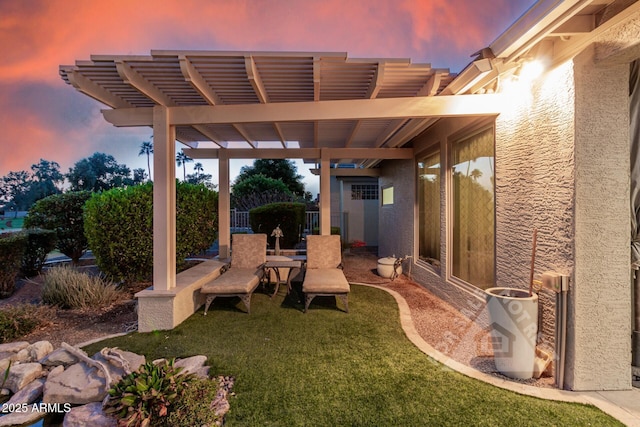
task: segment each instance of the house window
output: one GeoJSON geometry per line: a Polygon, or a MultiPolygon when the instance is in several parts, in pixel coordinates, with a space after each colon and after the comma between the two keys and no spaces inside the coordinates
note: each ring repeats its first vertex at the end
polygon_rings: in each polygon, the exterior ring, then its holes
{"type": "Polygon", "coordinates": [[[419,259],[433,265],[439,266],[440,262],[440,190],[440,153],[439,151],[418,159],[418,181],[419,241],[419,259]]]}
{"type": "Polygon", "coordinates": [[[482,289],[488,288],[494,285],[495,243],[494,152],[494,132],[492,127],[455,141],[451,147],[451,212],[452,216],[451,239],[451,275],[482,289]]]}
{"type": "Polygon", "coordinates": [[[394,189],[393,185],[388,187],[382,188],[382,205],[392,205],[394,202],[394,189]]]}
{"type": "Polygon", "coordinates": [[[351,200],[378,200],[378,184],[351,184],[351,200]]]}

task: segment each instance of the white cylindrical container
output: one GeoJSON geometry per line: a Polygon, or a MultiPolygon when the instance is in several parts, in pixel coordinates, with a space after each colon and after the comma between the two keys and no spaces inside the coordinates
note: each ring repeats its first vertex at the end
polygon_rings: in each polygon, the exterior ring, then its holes
{"type": "MultiPolygon", "coordinates": [[[[394,270],[394,266],[397,259],[393,257],[387,257],[378,259],[377,272],[381,277],[390,278],[394,278],[393,274],[394,270]]],[[[402,275],[402,266],[400,263],[396,268],[397,275],[402,275]]]]}
{"type": "Polygon", "coordinates": [[[538,325],[538,294],[529,295],[528,291],[511,288],[497,287],[486,289],[487,308],[489,313],[491,336],[494,352],[495,364],[498,371],[511,378],[528,379],[533,376],[538,325]]]}

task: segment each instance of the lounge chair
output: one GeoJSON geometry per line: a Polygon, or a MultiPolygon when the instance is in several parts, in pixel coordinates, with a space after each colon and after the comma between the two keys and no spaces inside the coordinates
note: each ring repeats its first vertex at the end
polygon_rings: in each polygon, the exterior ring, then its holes
{"type": "Polygon", "coordinates": [[[348,314],[348,294],[350,291],[350,286],[342,270],[342,260],[340,236],[336,235],[322,236],[314,235],[310,235],[306,237],[307,253],[307,259],[305,275],[303,281],[302,290],[305,295],[305,307],[304,312],[306,313],[311,302],[316,296],[334,296],[342,300],[346,311],[348,314]]]}
{"type": "Polygon", "coordinates": [[[200,292],[207,295],[204,313],[205,316],[210,305],[216,297],[240,297],[246,307],[248,313],[250,313],[250,305],[251,295],[260,283],[264,275],[263,266],[266,261],[266,252],[267,238],[266,234],[233,234],[232,239],[232,247],[230,268],[215,279],[203,285],[200,292]]]}

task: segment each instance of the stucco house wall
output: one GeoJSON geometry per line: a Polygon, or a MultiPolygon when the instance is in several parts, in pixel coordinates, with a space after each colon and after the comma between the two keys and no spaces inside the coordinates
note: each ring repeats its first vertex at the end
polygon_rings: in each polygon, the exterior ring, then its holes
{"type": "MultiPolygon", "coordinates": [[[[538,242],[535,275],[550,271],[569,275],[571,283],[565,385],[573,390],[610,390],[631,388],[630,360],[631,308],[629,256],[629,136],[628,87],[629,61],[640,57],[636,30],[640,22],[637,17],[625,25],[603,34],[577,57],[549,71],[532,86],[507,98],[511,102],[495,120],[496,178],[495,184],[496,210],[496,286],[526,287],[529,275],[533,229],[538,228],[538,242]]],[[[407,198],[410,202],[380,210],[380,253],[397,252],[410,246],[412,255],[417,256],[415,244],[416,223],[415,164],[397,161],[383,163],[381,185],[394,184],[398,198],[407,198]],[[413,223],[414,230],[397,232],[390,225],[394,222],[413,223]]],[[[442,268],[438,271],[414,260],[413,273],[414,279],[468,315],[477,315],[480,298],[471,289],[446,281],[446,219],[445,180],[442,176],[441,243],[442,268]]],[[[459,119],[440,124],[414,140],[415,153],[429,146],[439,145],[445,162],[447,139],[468,124],[459,119]]]]}
{"type": "Polygon", "coordinates": [[[378,183],[382,189],[393,185],[394,191],[394,204],[381,206],[379,212],[378,233],[379,237],[378,252],[379,256],[384,257],[395,255],[399,257],[413,254],[414,236],[414,223],[413,214],[416,182],[414,176],[415,165],[413,160],[394,160],[383,163],[381,176],[378,183]],[[390,238],[391,234],[395,237],[390,238]]]}

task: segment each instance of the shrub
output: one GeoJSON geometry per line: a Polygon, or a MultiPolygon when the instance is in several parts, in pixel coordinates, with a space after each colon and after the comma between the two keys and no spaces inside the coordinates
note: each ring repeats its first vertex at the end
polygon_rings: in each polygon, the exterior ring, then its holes
{"type": "MultiPolygon", "coordinates": [[[[86,204],[85,215],[85,232],[97,264],[104,273],[118,280],[133,281],[150,280],[153,274],[153,183],[148,184],[125,188],[116,188],[93,196],[86,204]]],[[[187,256],[208,249],[214,242],[218,226],[217,209],[217,193],[201,185],[178,183],[176,189],[176,264],[179,269],[187,256]]]]}
{"type": "Polygon", "coordinates": [[[47,321],[51,314],[51,309],[48,307],[29,304],[10,306],[3,308],[0,312],[0,343],[4,343],[13,341],[28,334],[47,321]]]}
{"type": "Polygon", "coordinates": [[[118,289],[116,285],[103,279],[101,276],[91,276],[85,273],[80,272],[69,266],[64,265],[51,268],[44,277],[44,282],[42,292],[42,299],[45,304],[54,305],[63,308],[91,308],[107,306],[123,297],[123,293],[118,289]]]}
{"type": "Polygon", "coordinates": [[[14,233],[0,234],[0,298],[6,298],[12,295],[15,289],[15,281],[20,269],[22,259],[27,243],[27,233],[19,232],[14,233]]]}
{"type": "Polygon", "coordinates": [[[224,424],[224,414],[220,414],[212,407],[214,402],[219,402],[221,386],[216,383],[216,381],[208,379],[197,379],[191,383],[175,406],[174,410],[169,413],[166,422],[166,426],[219,426],[224,424]]]}
{"type": "Polygon", "coordinates": [[[181,374],[182,368],[174,368],[174,359],[165,364],[155,364],[148,362],[141,366],[139,370],[124,377],[109,391],[109,396],[105,406],[105,413],[112,415],[120,419],[119,425],[138,426],[159,425],[164,417],[168,416],[184,393],[190,382],[195,379],[195,374],[181,374]]]}
{"type": "MultiPolygon", "coordinates": [[[[330,234],[333,235],[339,235],[341,234],[341,230],[340,227],[336,227],[332,226],[331,228],[330,226],[330,234]]],[[[312,230],[312,234],[317,235],[321,234],[320,233],[320,231],[319,227],[317,227],[312,230]]]]}
{"type": "Polygon", "coordinates": [[[57,239],[55,231],[51,230],[37,229],[26,229],[27,237],[27,242],[26,247],[21,264],[21,273],[28,277],[36,275],[41,272],[43,266],[49,253],[55,248],[57,239]]]}
{"type": "Polygon", "coordinates": [[[283,235],[280,242],[280,247],[285,248],[293,248],[299,241],[300,234],[305,224],[305,212],[306,208],[305,204],[299,203],[279,202],[281,203],[273,203],[249,210],[249,220],[253,231],[267,234],[269,243],[275,246],[275,237],[271,237],[272,232],[278,225],[282,231],[283,235]]]}
{"type": "Polygon", "coordinates": [[[72,259],[75,264],[89,247],[84,233],[83,214],[83,208],[91,193],[87,191],[81,191],[54,195],[47,197],[36,202],[29,211],[24,224],[26,228],[40,228],[56,231],[57,241],[56,247],[65,255],[72,259]]]}

